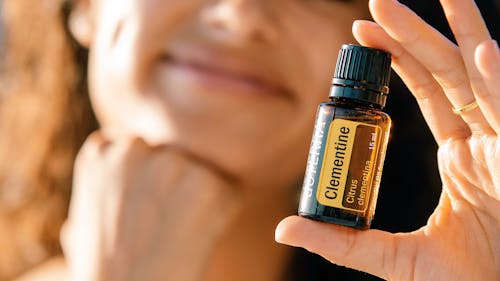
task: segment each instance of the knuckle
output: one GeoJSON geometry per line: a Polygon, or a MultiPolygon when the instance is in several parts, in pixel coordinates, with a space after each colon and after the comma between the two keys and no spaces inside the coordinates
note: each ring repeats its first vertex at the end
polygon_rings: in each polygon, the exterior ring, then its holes
{"type": "Polygon", "coordinates": [[[356,252],[356,246],[358,242],[359,237],[354,231],[349,230],[341,233],[338,237],[338,241],[336,251],[328,252],[324,253],[325,256],[330,262],[338,264],[340,259],[346,262],[357,258],[352,254],[356,252]]]}
{"type": "Polygon", "coordinates": [[[472,136],[476,136],[480,138],[486,135],[485,133],[493,132],[491,132],[491,129],[488,124],[484,124],[483,122],[477,121],[472,121],[467,125],[469,125],[470,135],[472,136]]]}
{"type": "Polygon", "coordinates": [[[119,139],[114,143],[114,147],[113,149],[114,153],[118,154],[119,155],[126,155],[140,152],[146,150],[148,146],[147,145],[141,138],[134,137],[132,138],[127,138],[119,139]]]}
{"type": "Polygon", "coordinates": [[[391,54],[392,56],[394,61],[395,61],[407,58],[408,57],[412,55],[404,48],[400,45],[397,45],[394,51],[393,50],[391,54]]]}
{"type": "Polygon", "coordinates": [[[401,38],[400,43],[407,49],[414,49],[418,48],[421,41],[421,35],[417,32],[413,32],[415,33],[407,34],[408,35],[404,38],[401,38]]]}
{"type": "Polygon", "coordinates": [[[347,257],[352,256],[352,252],[353,253],[358,242],[358,235],[344,235],[343,240],[344,240],[343,247],[341,247],[341,255],[347,257]]]}
{"type": "Polygon", "coordinates": [[[453,26],[453,33],[455,37],[460,42],[469,41],[476,42],[480,42],[484,35],[481,31],[469,25],[463,24],[462,20],[458,17],[453,15],[448,15],[448,19],[450,26],[453,26]]]}
{"type": "Polygon", "coordinates": [[[424,81],[420,82],[410,86],[412,92],[415,97],[421,102],[427,100],[432,97],[435,93],[437,93],[441,91],[441,89],[438,84],[433,81],[424,81]]]}
{"type": "Polygon", "coordinates": [[[471,135],[471,131],[469,127],[465,124],[459,127],[458,127],[453,130],[445,131],[447,132],[442,135],[442,137],[445,141],[441,145],[440,147],[447,146],[449,146],[449,142],[466,139],[467,138],[471,135]]]}
{"type": "Polygon", "coordinates": [[[159,145],[161,146],[156,146],[151,149],[152,157],[161,165],[167,165],[170,167],[184,167],[189,161],[188,157],[179,149],[170,146],[164,145],[159,145]]]}
{"type": "Polygon", "coordinates": [[[453,91],[460,90],[465,87],[470,87],[470,82],[466,73],[465,73],[463,65],[459,65],[455,64],[456,65],[450,65],[444,68],[434,70],[433,72],[436,78],[443,87],[448,91],[453,91]]]}
{"type": "Polygon", "coordinates": [[[77,157],[75,161],[75,165],[81,165],[89,161],[102,156],[109,144],[109,141],[105,139],[105,137],[99,132],[97,131],[90,134],[85,141],[83,145],[80,149],[78,153],[77,157]]]}
{"type": "Polygon", "coordinates": [[[457,180],[463,179],[467,177],[470,173],[471,164],[474,160],[468,145],[466,145],[464,141],[460,140],[451,140],[441,147],[439,151],[439,156],[442,162],[442,167],[447,174],[451,177],[457,180]]]}
{"type": "Polygon", "coordinates": [[[110,146],[107,159],[110,165],[117,167],[119,169],[123,169],[128,167],[132,164],[139,165],[143,163],[145,158],[146,158],[151,150],[147,144],[143,140],[139,138],[125,138],[117,140],[110,146]]]}

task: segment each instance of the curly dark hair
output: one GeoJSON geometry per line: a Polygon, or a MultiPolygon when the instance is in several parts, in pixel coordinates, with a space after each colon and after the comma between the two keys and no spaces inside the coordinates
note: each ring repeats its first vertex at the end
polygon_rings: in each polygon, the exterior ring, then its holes
{"type": "Polygon", "coordinates": [[[75,43],[69,35],[66,24],[71,5],[70,1],[56,0],[43,1],[33,0],[3,0],[3,13],[5,28],[5,55],[2,64],[3,73],[0,82],[0,274],[0,280],[8,280],[29,268],[61,252],[59,244],[59,230],[66,216],[69,201],[73,163],[79,149],[87,135],[97,127],[88,97],[86,83],[86,67],[87,52],[75,43]]]}

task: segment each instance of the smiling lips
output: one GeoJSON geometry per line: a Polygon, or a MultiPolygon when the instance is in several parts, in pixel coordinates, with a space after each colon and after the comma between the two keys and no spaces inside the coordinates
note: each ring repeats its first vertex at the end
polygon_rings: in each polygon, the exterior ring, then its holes
{"type": "Polygon", "coordinates": [[[163,59],[172,70],[189,81],[200,84],[206,87],[212,87],[236,94],[265,95],[278,96],[289,99],[291,98],[290,91],[274,82],[269,74],[269,70],[264,67],[250,63],[242,59],[236,57],[232,57],[207,49],[183,47],[173,51],[163,59]]]}

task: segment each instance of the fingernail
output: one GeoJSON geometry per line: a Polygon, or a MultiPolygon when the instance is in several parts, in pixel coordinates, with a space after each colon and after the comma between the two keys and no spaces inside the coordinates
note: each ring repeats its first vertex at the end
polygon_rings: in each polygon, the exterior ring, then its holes
{"type": "Polygon", "coordinates": [[[500,57],[500,51],[499,46],[497,41],[493,39],[492,39],[488,41],[484,43],[483,43],[485,48],[490,49],[493,55],[497,57],[500,57]]]}
{"type": "Polygon", "coordinates": [[[275,230],[275,241],[279,243],[283,243],[282,241],[283,231],[282,222],[280,222],[277,226],[275,230]]]}
{"type": "Polygon", "coordinates": [[[498,43],[496,40],[491,39],[480,44],[477,48],[475,54],[475,60],[479,70],[486,78],[491,79],[496,79],[497,76],[500,70],[500,51],[498,43]]]}
{"type": "Polygon", "coordinates": [[[500,52],[498,42],[495,40],[493,39],[491,40],[494,46],[493,46],[496,50],[497,52],[496,53],[500,55],[500,52]]]}

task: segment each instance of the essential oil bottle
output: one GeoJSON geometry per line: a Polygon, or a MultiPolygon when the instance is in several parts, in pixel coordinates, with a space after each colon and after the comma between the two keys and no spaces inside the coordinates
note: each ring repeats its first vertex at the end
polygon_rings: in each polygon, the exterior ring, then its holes
{"type": "Polygon", "coordinates": [[[298,211],[301,216],[316,220],[348,226],[360,229],[366,229],[370,227],[374,214],[391,123],[390,117],[381,111],[385,105],[389,89],[391,55],[385,51],[354,45],[343,45],[339,53],[328,102],[322,103],[318,109],[298,211]]]}

